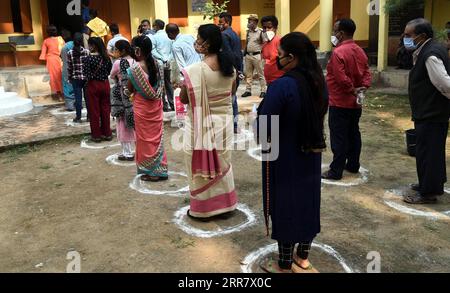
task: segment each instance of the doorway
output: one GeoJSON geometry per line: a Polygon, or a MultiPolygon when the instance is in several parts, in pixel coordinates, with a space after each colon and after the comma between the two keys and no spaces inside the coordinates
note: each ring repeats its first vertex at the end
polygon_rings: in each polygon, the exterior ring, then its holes
{"type": "Polygon", "coordinates": [[[59,33],[64,29],[69,31],[73,34],[77,32],[82,32],[83,28],[83,23],[81,15],[75,15],[71,16],[67,14],[67,6],[72,0],[47,0],[48,18],[48,23],[57,26],[59,33]]]}

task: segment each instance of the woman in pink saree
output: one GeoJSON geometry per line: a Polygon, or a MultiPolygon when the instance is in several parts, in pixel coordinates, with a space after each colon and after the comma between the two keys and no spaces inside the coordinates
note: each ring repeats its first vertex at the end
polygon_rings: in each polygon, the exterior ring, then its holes
{"type": "Polygon", "coordinates": [[[188,116],[185,127],[184,148],[190,188],[190,208],[188,216],[197,219],[206,219],[232,212],[237,208],[238,198],[235,190],[233,170],[231,162],[231,154],[233,147],[234,126],[233,121],[232,97],[235,90],[236,73],[232,65],[230,54],[222,49],[222,37],[219,27],[212,25],[202,25],[199,29],[197,41],[195,45],[197,51],[205,56],[203,62],[191,65],[182,72],[185,80],[181,95],[182,102],[189,105],[188,116]]]}
{"type": "Polygon", "coordinates": [[[128,87],[131,93],[135,93],[133,102],[136,139],[136,161],[138,169],[138,173],[142,175],[141,180],[155,182],[168,179],[168,170],[167,157],[164,148],[163,105],[162,98],[164,95],[164,81],[161,77],[161,70],[151,55],[152,49],[152,41],[144,35],[133,39],[132,44],[135,50],[136,58],[136,62],[128,71],[129,83],[128,87]]]}

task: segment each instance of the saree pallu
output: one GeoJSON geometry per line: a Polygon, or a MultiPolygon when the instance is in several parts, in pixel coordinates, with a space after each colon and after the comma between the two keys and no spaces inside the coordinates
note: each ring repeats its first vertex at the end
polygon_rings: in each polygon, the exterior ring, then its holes
{"type": "Polygon", "coordinates": [[[128,76],[135,89],[134,100],[134,113],[136,141],[136,161],[138,170],[138,174],[147,175],[153,177],[168,178],[168,168],[167,157],[164,148],[163,106],[162,101],[162,97],[164,91],[161,87],[160,77],[158,80],[158,85],[156,90],[149,84],[148,76],[138,63],[137,63],[128,69],[128,76]]]}
{"type": "Polygon", "coordinates": [[[208,94],[204,70],[210,70],[205,63],[199,63],[188,67],[183,71],[189,99],[188,115],[185,126],[184,149],[190,188],[190,213],[193,217],[202,218],[208,218],[233,211],[237,208],[238,198],[235,190],[233,170],[231,162],[232,140],[234,130],[230,91],[232,83],[221,75],[216,73],[220,85],[221,80],[225,82],[223,94],[213,97],[208,97],[208,94]]]}

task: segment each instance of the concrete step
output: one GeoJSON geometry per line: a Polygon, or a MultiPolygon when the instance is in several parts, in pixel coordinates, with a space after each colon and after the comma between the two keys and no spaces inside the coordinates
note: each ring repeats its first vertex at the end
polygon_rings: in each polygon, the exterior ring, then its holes
{"type": "Polygon", "coordinates": [[[16,95],[4,98],[6,97],[0,97],[0,117],[17,115],[18,114],[22,114],[31,111],[33,108],[33,104],[31,100],[25,98],[21,98],[16,95]]]}

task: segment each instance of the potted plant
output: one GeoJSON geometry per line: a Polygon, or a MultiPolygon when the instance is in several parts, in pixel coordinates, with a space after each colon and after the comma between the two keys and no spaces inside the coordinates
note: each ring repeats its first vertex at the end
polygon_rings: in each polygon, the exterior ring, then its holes
{"type": "Polygon", "coordinates": [[[204,20],[208,19],[217,22],[217,17],[222,13],[227,11],[227,8],[230,1],[228,0],[222,1],[208,0],[205,4],[205,5],[202,11],[203,17],[204,20]]]}

